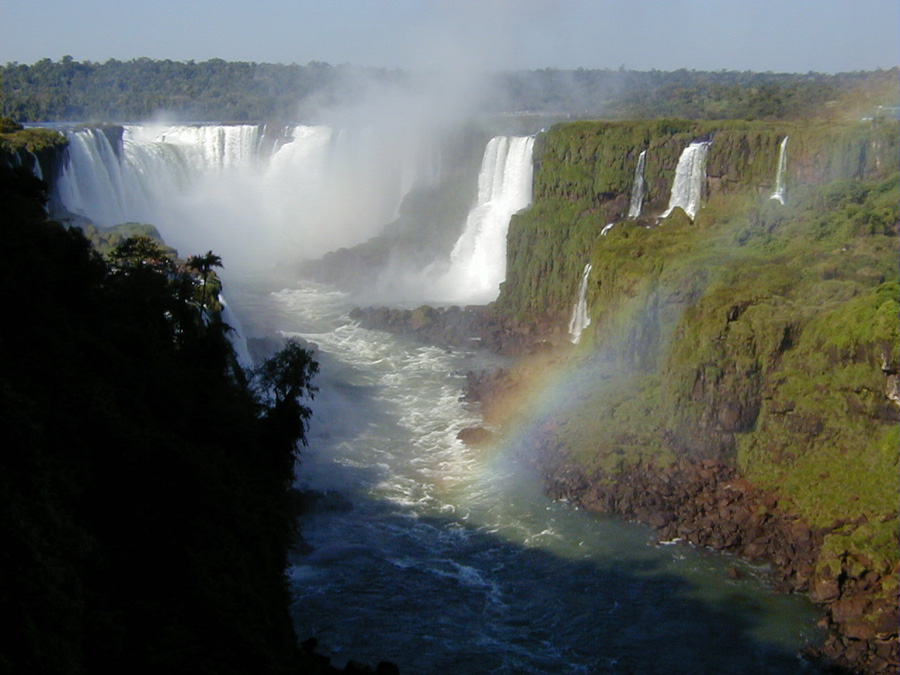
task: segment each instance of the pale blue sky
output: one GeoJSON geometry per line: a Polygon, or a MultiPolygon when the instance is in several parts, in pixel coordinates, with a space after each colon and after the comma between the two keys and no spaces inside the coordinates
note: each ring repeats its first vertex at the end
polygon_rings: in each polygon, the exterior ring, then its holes
{"type": "Polygon", "coordinates": [[[142,56],[179,60],[219,58],[231,60],[306,64],[311,60],[427,70],[440,65],[491,70],[514,68],[597,68],[731,70],[791,72],[833,72],[893,67],[900,62],[900,2],[896,0],[175,0],[0,0],[0,62],[32,63],[46,56],[55,60],[68,53],[77,60],[129,59],[142,56]]]}

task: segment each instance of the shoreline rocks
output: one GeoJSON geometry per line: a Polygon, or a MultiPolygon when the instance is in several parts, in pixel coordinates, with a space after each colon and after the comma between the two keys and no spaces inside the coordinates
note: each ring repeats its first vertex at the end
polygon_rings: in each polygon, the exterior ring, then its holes
{"type": "Polygon", "coordinates": [[[811,529],[804,521],[780,509],[775,495],[758,489],[740,477],[735,469],[715,460],[681,459],[671,466],[639,464],[614,475],[599,473],[588,475],[582,467],[568,457],[564,449],[544,438],[530,457],[544,477],[546,494],[554,499],[562,499],[594,513],[613,514],[648,525],[656,530],[660,541],[680,540],[695,545],[732,553],[751,561],[765,561],[773,565],[773,585],[777,592],[805,592],[826,611],[822,624],[830,630],[823,647],[809,649],[810,656],[831,662],[842,672],[874,674],[898,672],[897,604],[877,595],[884,575],[896,575],[897,571],[859,568],[849,561],[836,572],[816,568],[826,530],[811,529]]]}

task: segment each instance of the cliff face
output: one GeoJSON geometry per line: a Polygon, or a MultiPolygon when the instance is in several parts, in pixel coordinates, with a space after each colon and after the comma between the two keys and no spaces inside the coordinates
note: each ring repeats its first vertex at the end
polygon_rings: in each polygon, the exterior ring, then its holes
{"type": "MultiPolygon", "coordinates": [[[[509,231],[507,280],[496,305],[505,315],[566,325],[586,262],[592,265],[586,296],[592,321],[573,352],[576,394],[561,402],[545,435],[545,446],[561,449],[596,486],[634,473],[637,467],[668,467],[688,461],[717,463],[771,496],[780,512],[800,519],[816,532],[815,575],[807,585],[815,600],[831,603],[830,616],[846,640],[885,640],[896,634],[898,348],[897,226],[898,222],[897,124],[868,122],[841,126],[659,121],[636,123],[579,123],[552,128],[537,144],[534,207],[515,216],[509,231]],[[700,208],[693,222],[679,209],[662,221],[681,150],[694,140],[711,140],[700,208]],[[639,152],[646,149],[644,217],[626,219],[639,152]],[[775,190],[780,145],[787,135],[784,204],[770,198],[775,190]]],[[[896,650],[878,661],[871,641],[856,662],[869,670],[896,658],[896,650]]]]}
{"type": "Polygon", "coordinates": [[[514,218],[510,226],[507,282],[499,302],[505,313],[551,312],[560,316],[568,311],[584,265],[605,225],[626,220],[638,158],[642,150],[647,150],[644,178],[646,189],[640,217],[629,223],[650,226],[666,210],[680,154],[692,140],[711,140],[703,184],[704,206],[697,215],[699,225],[708,225],[746,213],[751,205],[761,209],[775,188],[780,144],[787,135],[785,188],[806,198],[813,187],[844,180],[865,181],[889,178],[897,171],[897,124],[892,122],[827,125],[821,123],[703,122],[676,120],[658,120],[642,122],[581,122],[557,126],[538,137],[535,148],[534,206],[514,218]]]}
{"type": "Polygon", "coordinates": [[[6,127],[7,131],[0,131],[0,167],[14,168],[20,166],[24,166],[47,178],[54,176],[60,165],[62,154],[67,144],[65,137],[60,133],[44,129],[22,129],[15,126],[6,127]]]}

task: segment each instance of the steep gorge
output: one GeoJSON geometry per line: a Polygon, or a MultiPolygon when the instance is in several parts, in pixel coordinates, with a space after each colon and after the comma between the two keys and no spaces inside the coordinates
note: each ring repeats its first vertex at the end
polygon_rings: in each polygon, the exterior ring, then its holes
{"type": "MultiPolygon", "coordinates": [[[[874,122],[839,125],[677,121],[577,123],[555,127],[535,140],[534,205],[512,218],[508,239],[507,278],[481,341],[494,347],[554,344],[550,367],[521,366],[503,386],[514,390],[525,377],[548,378],[553,370],[567,373],[551,404],[531,419],[552,493],[598,510],[615,512],[653,524],[661,534],[776,562],[786,582],[827,605],[836,635],[829,644],[829,654],[856,669],[879,672],[896,663],[897,403],[897,124],[874,122]],[[683,150],[696,140],[709,143],[699,209],[693,220],[679,207],[662,221],[683,150]],[[628,219],[637,164],[644,151],[644,192],[639,217],[628,219]],[[572,347],[566,329],[574,305],[583,298],[585,309],[578,344],[572,347]],[[789,135],[782,201],[774,200],[781,148],[789,135]]],[[[430,327],[440,310],[412,312],[413,329],[430,327]]],[[[508,426],[525,426],[523,419],[504,416],[508,426]]]]}

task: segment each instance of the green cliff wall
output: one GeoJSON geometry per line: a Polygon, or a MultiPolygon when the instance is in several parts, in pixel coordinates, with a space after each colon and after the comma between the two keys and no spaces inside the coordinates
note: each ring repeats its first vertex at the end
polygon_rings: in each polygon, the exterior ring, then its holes
{"type": "MultiPolygon", "coordinates": [[[[509,230],[507,280],[498,303],[502,312],[519,316],[542,314],[561,318],[569,309],[583,268],[600,238],[600,231],[608,223],[625,221],[639,152],[648,150],[645,170],[646,192],[641,218],[630,225],[653,226],[667,205],[680,152],[694,139],[712,139],[704,188],[706,203],[697,216],[698,225],[707,225],[759,206],[774,190],[780,142],[788,135],[786,188],[788,192],[839,180],[871,180],[889,176],[897,170],[897,124],[892,122],[870,122],[841,125],[749,122],[699,122],[679,120],[660,120],[643,122],[582,122],[558,125],[539,137],[535,148],[534,206],[514,216],[509,230]]],[[[676,211],[667,222],[681,215],[676,211]]]]}
{"type": "MultiPolygon", "coordinates": [[[[566,325],[585,263],[592,263],[587,296],[592,322],[573,351],[577,374],[572,396],[555,411],[554,438],[590,470],[610,474],[639,462],[666,464],[679,457],[720,460],[737,467],[745,478],[777,494],[781,507],[827,533],[818,566],[820,575],[847,576],[855,565],[885,573],[896,567],[898,363],[898,128],[896,122],[864,122],[846,125],[663,121],[630,123],[578,123],[554,127],[536,144],[535,205],[514,217],[509,230],[507,278],[496,306],[510,316],[566,325]],[[654,217],[665,210],[678,156],[690,140],[711,138],[704,203],[693,222],[680,210],[658,224],[654,217]],[[625,220],[638,153],[647,148],[645,218],[625,220]],[[780,141],[787,135],[787,204],[772,200],[780,141]],[[617,223],[604,237],[599,231],[611,222],[617,223]]],[[[887,574],[881,592],[887,596],[897,590],[887,574]]]]}

